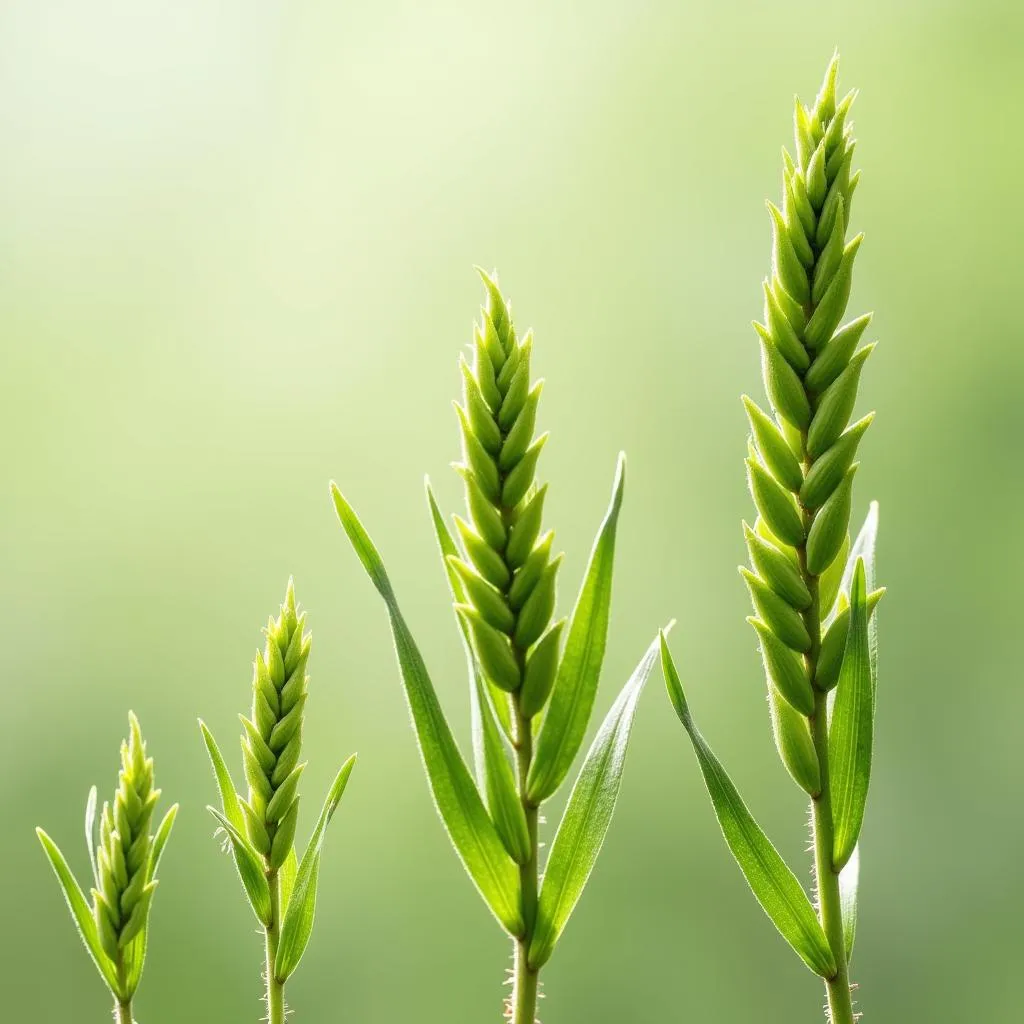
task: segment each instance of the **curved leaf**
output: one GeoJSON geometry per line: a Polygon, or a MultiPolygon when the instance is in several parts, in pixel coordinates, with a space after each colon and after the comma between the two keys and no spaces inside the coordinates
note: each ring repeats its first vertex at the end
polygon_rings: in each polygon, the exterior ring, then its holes
{"type": "Polygon", "coordinates": [[[274,969],[277,979],[283,983],[296,969],[308,943],[314,920],[320,858],[327,827],[342,797],[356,760],[354,754],[342,766],[327,795],[322,810],[294,878],[286,908],[274,969]]]}
{"type": "Polygon", "coordinates": [[[334,485],[331,490],[336,512],[359,558],[387,607],[407,700],[428,779],[438,812],[467,871],[497,919],[513,935],[521,935],[524,928],[521,906],[521,889],[518,868],[508,855],[490,818],[444,716],[421,655],[402,615],[380,556],[354,511],[334,485]]]}
{"type": "Polygon", "coordinates": [[[60,850],[44,830],[37,828],[36,832],[62,889],[66,903],[82,940],[105,982],[115,996],[121,994],[114,965],[101,946],[94,918],[83,893],[60,850]]]}
{"type": "Polygon", "coordinates": [[[842,870],[856,847],[862,825],[870,776],[873,747],[874,697],[869,651],[866,583],[863,559],[858,559],[853,577],[850,626],[838,682],[829,731],[829,754],[834,832],[833,863],[836,870],[842,870]]]}
{"type": "Polygon", "coordinates": [[[98,798],[96,786],[92,786],[88,794],[85,818],[85,834],[90,863],[93,873],[94,883],[99,889],[99,878],[97,864],[98,833],[97,810],[98,798]]]}
{"type": "Polygon", "coordinates": [[[280,905],[287,908],[295,883],[298,866],[298,858],[293,844],[284,862],[278,870],[278,875],[280,898],[280,905]]]}
{"type": "Polygon", "coordinates": [[[531,801],[538,804],[552,795],[566,777],[582,743],[593,707],[605,650],[609,618],[616,530],[624,492],[625,456],[620,453],[610,505],[597,535],[583,583],[569,624],[565,646],[549,702],[538,736],[527,784],[527,791],[531,801]]]}
{"type": "Polygon", "coordinates": [[[218,821],[227,834],[233,848],[236,867],[254,913],[264,927],[270,923],[272,914],[270,890],[265,873],[262,859],[243,834],[225,815],[212,806],[207,808],[218,821]]]}
{"type": "Polygon", "coordinates": [[[724,837],[756,898],[784,938],[812,971],[825,978],[834,977],[836,970],[836,963],[820,924],[802,886],[755,821],[725,770],[701,735],[691,717],[679,677],[666,641],[661,637],[662,666],[670,699],[691,740],[724,837]]]}
{"type": "Polygon", "coordinates": [[[628,743],[638,700],[657,658],[659,641],[656,637],[607,715],[590,748],[576,781],[552,845],[540,893],[536,924],[529,951],[530,968],[538,969],[548,960],[585,887],[607,834],[618,795],[628,743]]]}
{"type": "Polygon", "coordinates": [[[844,933],[844,944],[849,962],[852,958],[856,934],[858,909],[858,892],[860,864],[859,847],[855,847],[850,859],[840,873],[839,880],[841,910],[844,933]]]}
{"type": "Polygon", "coordinates": [[[227,819],[240,833],[244,833],[245,825],[237,794],[224,759],[212,734],[200,718],[199,724],[219,789],[224,815],[227,819]]]}

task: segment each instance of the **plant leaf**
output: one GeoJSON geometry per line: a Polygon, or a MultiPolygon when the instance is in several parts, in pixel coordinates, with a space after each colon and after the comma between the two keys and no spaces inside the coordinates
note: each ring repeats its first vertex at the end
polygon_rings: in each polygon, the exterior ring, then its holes
{"type": "Polygon", "coordinates": [[[119,985],[114,965],[102,948],[92,912],[83,893],[60,850],[44,830],[37,828],[36,832],[61,887],[70,913],[84,944],[105,982],[115,996],[119,995],[119,985]]]}
{"type": "Polygon", "coordinates": [[[527,784],[528,796],[536,805],[551,796],[559,787],[570,769],[584,737],[592,710],[604,655],[609,618],[616,530],[624,492],[625,457],[620,453],[610,505],[597,535],[583,583],[568,627],[567,638],[550,699],[538,736],[527,784]]]}
{"type": "Polygon", "coordinates": [[[851,960],[856,936],[860,858],[858,845],[854,850],[846,865],[840,873],[839,881],[841,909],[844,933],[844,943],[848,962],[851,960]]]}
{"type": "Polygon", "coordinates": [[[271,920],[271,899],[262,859],[240,830],[222,813],[213,807],[208,807],[209,812],[216,818],[227,834],[233,848],[236,867],[254,913],[262,925],[266,926],[271,920]]]}
{"type": "Polygon", "coordinates": [[[280,905],[287,908],[294,887],[298,866],[298,858],[293,844],[284,862],[278,870],[278,875],[280,891],[280,905]]]}
{"type": "Polygon", "coordinates": [[[97,813],[98,796],[96,786],[92,786],[88,794],[85,818],[85,834],[90,863],[93,872],[94,884],[99,888],[99,879],[96,856],[96,852],[98,844],[97,813]]]}
{"type": "Polygon", "coordinates": [[[836,970],[835,961],[819,922],[802,886],[755,821],[725,770],[703,738],[692,719],[677,671],[663,635],[661,641],[662,666],[670,699],[691,740],[724,837],[756,898],[784,938],[812,971],[823,977],[834,977],[836,970]]]}
{"type": "MultiPolygon", "coordinates": [[[[870,503],[869,511],[861,530],[852,547],[840,589],[850,595],[854,570],[858,559],[862,559],[864,564],[867,593],[871,594],[877,587],[875,562],[877,538],[879,522],[879,506],[877,501],[870,503]]],[[[876,613],[869,616],[867,632],[873,691],[877,689],[877,627],[878,618],[876,613]]]]}
{"type": "Polygon", "coordinates": [[[440,816],[467,871],[499,922],[514,936],[522,935],[524,927],[521,909],[521,892],[518,868],[507,854],[449,728],[421,655],[402,615],[381,558],[361,523],[336,486],[332,483],[331,490],[337,514],[361,562],[387,606],[406,696],[431,790],[440,816]]]}
{"type": "Polygon", "coordinates": [[[356,761],[356,756],[352,755],[341,768],[328,793],[318,820],[298,868],[285,912],[274,970],[278,980],[283,983],[296,969],[307,946],[314,922],[320,859],[327,827],[341,799],[356,761]]]}
{"type": "Polygon", "coordinates": [[[150,865],[146,879],[147,883],[153,881],[159,864],[179,810],[179,804],[174,804],[165,815],[154,837],[150,855],[150,865]]]}
{"type": "Polygon", "coordinates": [[[200,718],[199,724],[219,789],[224,815],[237,831],[244,834],[245,825],[237,794],[224,759],[212,734],[200,718]]]}
{"type": "Polygon", "coordinates": [[[658,656],[659,639],[655,638],[606,716],[587,754],[570,796],[551,848],[540,893],[536,924],[529,951],[530,968],[538,969],[548,960],[586,885],[606,836],[616,804],[631,730],[639,697],[658,656]]]}
{"type": "Polygon", "coordinates": [[[853,577],[850,624],[829,730],[829,754],[834,832],[833,863],[837,871],[845,866],[857,843],[862,825],[870,776],[873,742],[874,699],[869,651],[865,569],[862,558],[858,560],[853,577]]]}

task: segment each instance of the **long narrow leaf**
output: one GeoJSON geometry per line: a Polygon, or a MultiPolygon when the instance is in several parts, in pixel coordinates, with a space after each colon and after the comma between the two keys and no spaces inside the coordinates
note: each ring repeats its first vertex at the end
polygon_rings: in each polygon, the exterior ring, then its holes
{"type": "Polygon", "coordinates": [[[222,813],[212,806],[207,808],[218,821],[226,833],[232,846],[237,870],[254,913],[262,925],[269,924],[271,917],[271,900],[269,887],[261,858],[240,830],[222,813]]]}
{"type": "Polygon", "coordinates": [[[850,859],[840,873],[839,880],[842,919],[844,932],[844,943],[848,961],[851,961],[856,935],[858,908],[858,895],[860,864],[859,847],[855,847],[850,859]]]}
{"type": "Polygon", "coordinates": [[[656,637],[627,682],[606,717],[591,746],[575,783],[552,845],[540,894],[536,925],[529,952],[530,967],[537,969],[549,959],[560,936],[584,889],[605,839],[617,801],[629,738],[639,697],[657,659],[659,642],[656,637]]]}
{"type": "Polygon", "coordinates": [[[82,940],[105,982],[116,996],[119,992],[119,985],[114,965],[102,948],[93,916],[85,897],[60,850],[46,832],[37,828],[37,834],[61,887],[67,906],[82,940]]]}
{"type": "Polygon", "coordinates": [[[865,569],[863,560],[859,559],[853,576],[850,626],[838,683],[829,732],[829,752],[834,830],[833,861],[836,870],[841,870],[850,858],[857,843],[862,825],[870,777],[873,743],[874,700],[869,649],[865,569]]]}
{"type": "Polygon", "coordinates": [[[150,855],[150,863],[146,881],[151,882],[154,878],[179,810],[179,804],[174,804],[165,815],[154,837],[150,855]]]}
{"type": "Polygon", "coordinates": [[[337,514],[359,558],[387,607],[406,695],[425,768],[437,809],[460,858],[484,899],[501,924],[513,935],[522,935],[524,926],[521,910],[521,890],[518,869],[505,850],[449,728],[421,655],[402,615],[381,558],[361,523],[336,486],[332,483],[331,490],[337,514]]]}
{"type": "Polygon", "coordinates": [[[224,759],[212,734],[200,718],[199,724],[215,776],[221,798],[224,816],[240,832],[244,832],[245,825],[237,794],[224,759]]]}
{"type": "Polygon", "coordinates": [[[354,754],[342,766],[327,795],[322,810],[294,878],[286,907],[274,969],[277,979],[282,983],[294,972],[307,946],[314,922],[320,860],[327,827],[342,797],[356,760],[354,754]]]}
{"type": "Polygon", "coordinates": [[[836,971],[836,963],[820,924],[802,886],[753,818],[725,770],[703,738],[692,719],[678,674],[666,641],[661,637],[662,664],[670,700],[691,740],[724,837],[756,898],[784,938],[812,971],[823,977],[833,977],[836,971]]]}
{"type": "Polygon", "coordinates": [[[610,504],[597,536],[569,626],[565,646],[546,713],[538,737],[527,786],[530,799],[538,804],[552,795],[565,779],[582,744],[593,707],[605,650],[609,620],[616,530],[623,497],[625,473],[625,456],[620,454],[610,504]]]}
{"type": "Polygon", "coordinates": [[[85,818],[85,834],[90,863],[93,872],[94,884],[99,888],[99,879],[97,863],[98,832],[97,821],[97,812],[98,798],[96,786],[92,786],[88,794],[85,818]]]}
{"type": "Polygon", "coordinates": [[[297,854],[293,845],[278,872],[280,899],[280,906],[287,908],[295,883],[298,866],[297,854]]]}

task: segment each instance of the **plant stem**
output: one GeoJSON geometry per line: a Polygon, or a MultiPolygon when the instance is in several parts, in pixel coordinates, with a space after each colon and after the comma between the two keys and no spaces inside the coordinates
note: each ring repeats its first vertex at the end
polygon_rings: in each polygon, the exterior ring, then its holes
{"type": "Polygon", "coordinates": [[[268,1024],[284,1024],[285,1019],[284,1006],[284,985],[277,979],[275,966],[280,934],[280,880],[277,871],[269,871],[267,876],[271,897],[271,921],[265,930],[266,938],[266,995],[268,1024]]]}
{"type": "Polygon", "coordinates": [[[519,793],[526,819],[530,843],[530,857],[520,868],[523,913],[525,928],[523,936],[516,940],[514,962],[514,985],[512,999],[512,1024],[535,1024],[538,994],[538,972],[529,966],[528,955],[536,918],[538,891],[538,809],[526,797],[527,781],[533,754],[532,722],[520,713],[518,694],[513,699],[514,709],[515,744],[519,793]]]}
{"type": "MultiPolygon", "coordinates": [[[[812,799],[812,813],[816,883],[819,919],[837,966],[836,975],[825,979],[831,1024],[855,1024],[841,907],[838,872],[834,869],[833,855],[834,841],[834,824],[832,807],[828,735],[828,694],[815,688],[815,708],[808,721],[820,771],[820,793],[812,799]]],[[[812,598],[810,605],[803,616],[811,641],[811,646],[805,657],[810,680],[815,679],[821,643],[821,616],[819,578],[808,570],[805,545],[797,549],[801,572],[812,598]]],[[[813,513],[803,508],[802,513],[806,532],[813,519],[813,513]]],[[[803,439],[805,471],[810,468],[811,460],[806,452],[806,434],[803,439]]]]}
{"type": "Polygon", "coordinates": [[[115,1017],[117,1024],[134,1024],[131,999],[126,1002],[117,1001],[115,1005],[115,1017]]]}

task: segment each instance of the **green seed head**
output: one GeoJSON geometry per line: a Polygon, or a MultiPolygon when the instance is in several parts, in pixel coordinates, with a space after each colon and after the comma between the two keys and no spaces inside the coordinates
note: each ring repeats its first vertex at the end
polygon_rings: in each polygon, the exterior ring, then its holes
{"type": "Polygon", "coordinates": [[[546,487],[536,484],[537,464],[548,435],[534,436],[542,382],[531,380],[532,334],[518,338],[509,307],[493,276],[480,272],[488,297],[475,328],[472,361],[462,360],[463,396],[456,409],[462,435],[463,461],[455,467],[465,481],[467,518],[455,520],[464,556],[448,560],[462,583],[466,600],[457,609],[470,634],[477,660],[491,684],[505,691],[517,691],[528,678],[533,708],[550,687],[550,666],[556,663],[560,629],[549,630],[555,603],[556,579],[562,556],[552,556],[552,534],[541,532],[546,487]]]}
{"type": "Polygon", "coordinates": [[[93,891],[93,910],[100,941],[107,955],[117,964],[122,949],[138,934],[145,921],[156,883],[149,878],[153,837],[151,833],[154,810],[161,791],[154,788],[153,760],[146,757],[146,748],[137,718],[130,713],[130,738],[121,744],[121,768],[113,803],[104,803],[99,822],[99,839],[96,852],[96,887],[93,891]]]}
{"type": "Polygon", "coordinates": [[[247,800],[240,801],[249,838],[272,870],[281,867],[293,845],[299,798],[296,790],[305,765],[299,763],[308,678],[306,670],[311,646],[310,634],[304,631],[306,617],[296,606],[293,584],[290,580],[278,619],[271,619],[265,631],[266,641],[264,651],[257,654],[254,664],[252,712],[250,718],[242,718],[243,732],[241,740],[244,770],[249,787],[247,800]]]}
{"type": "MultiPolygon", "coordinates": [[[[853,264],[863,236],[847,240],[852,196],[860,175],[851,172],[855,143],[849,116],[856,92],[837,98],[838,59],[834,59],[812,108],[797,101],[795,118],[796,160],[784,151],[782,208],[769,203],[773,234],[773,269],[764,287],[765,323],[756,323],[770,413],[761,411],[748,397],[744,401],[752,430],[752,451],[747,460],[750,489],[761,518],[775,536],[800,555],[795,565],[749,528],[746,532],[753,572],[745,574],[760,619],[776,638],[797,654],[808,649],[804,618],[825,618],[829,607],[811,607],[810,596],[816,577],[826,574],[826,592],[836,576],[834,562],[841,557],[848,531],[854,460],[871,415],[850,426],[864,365],[874,346],[857,347],[870,318],[866,315],[840,327],[851,289],[853,264]]],[[[824,594],[831,606],[835,594],[824,594]]]]}

